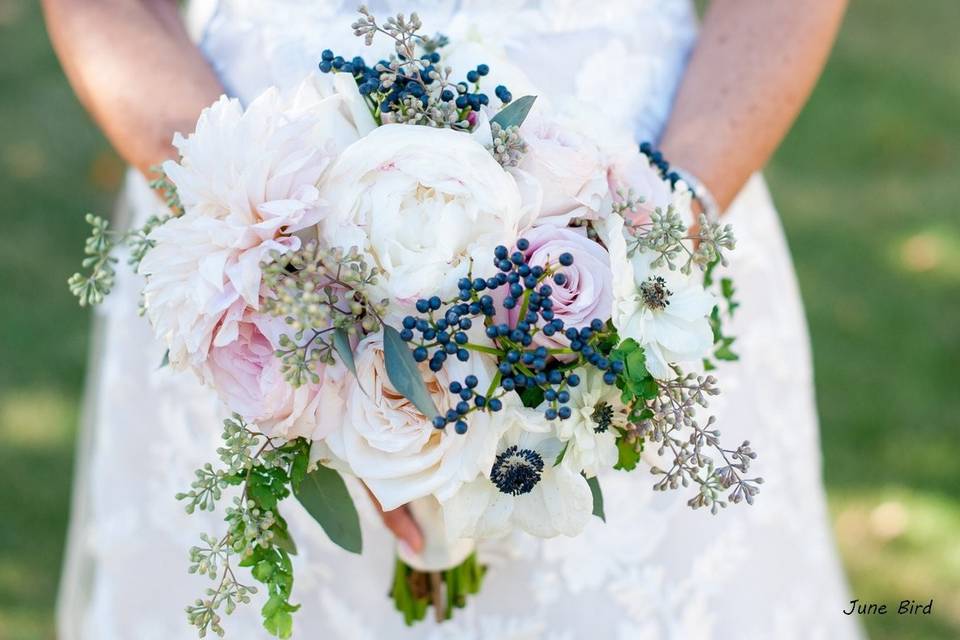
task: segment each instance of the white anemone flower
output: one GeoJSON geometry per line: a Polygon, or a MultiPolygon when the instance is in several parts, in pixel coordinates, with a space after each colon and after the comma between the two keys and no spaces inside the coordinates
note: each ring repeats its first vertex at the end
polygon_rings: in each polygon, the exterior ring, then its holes
{"type": "Polygon", "coordinates": [[[652,266],[655,255],[638,251],[628,253],[623,217],[613,213],[597,224],[597,231],[610,253],[613,275],[614,299],[612,321],[621,339],[633,338],[645,349],[647,369],[658,379],[671,379],[676,375],[669,365],[676,363],[695,362],[707,355],[713,343],[713,336],[708,317],[716,302],[715,296],[705,290],[699,272],[686,275],[678,270],[672,271],[665,267],[656,268],[652,266]]]}
{"type": "Polygon", "coordinates": [[[621,401],[621,391],[614,385],[608,385],[603,380],[603,374],[599,370],[588,368],[581,377],[580,385],[569,389],[570,399],[568,405],[573,412],[569,418],[558,421],[556,429],[557,437],[567,446],[563,460],[569,459],[574,467],[581,470],[590,478],[602,470],[612,467],[618,460],[618,451],[616,443],[617,429],[626,426],[626,409],[621,401]]]}
{"type": "Polygon", "coordinates": [[[566,458],[559,465],[554,464],[563,446],[552,432],[541,411],[527,408],[505,409],[502,418],[512,424],[500,442],[496,458],[488,473],[462,486],[454,496],[443,503],[444,520],[449,538],[491,538],[500,536],[518,528],[532,535],[545,538],[561,535],[574,536],[582,531],[592,514],[592,495],[586,480],[566,458]]]}

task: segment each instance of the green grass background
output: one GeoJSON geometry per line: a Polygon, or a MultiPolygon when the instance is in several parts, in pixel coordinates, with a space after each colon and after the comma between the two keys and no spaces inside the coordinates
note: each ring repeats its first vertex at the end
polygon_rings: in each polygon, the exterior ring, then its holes
{"type": "MultiPolygon", "coordinates": [[[[832,60],[810,103],[769,168],[768,175],[793,248],[813,335],[827,480],[837,536],[855,594],[866,600],[935,599],[934,614],[928,617],[875,616],[865,620],[874,639],[960,639],[960,395],[957,372],[960,361],[960,40],[960,2],[955,0],[854,0],[832,60]]],[[[49,46],[35,1],[0,0],[0,479],[0,640],[53,638],[53,609],[67,519],[74,441],[87,354],[89,317],[69,296],[64,281],[79,263],[85,210],[109,212],[123,169],[74,100],[49,46]]]]}

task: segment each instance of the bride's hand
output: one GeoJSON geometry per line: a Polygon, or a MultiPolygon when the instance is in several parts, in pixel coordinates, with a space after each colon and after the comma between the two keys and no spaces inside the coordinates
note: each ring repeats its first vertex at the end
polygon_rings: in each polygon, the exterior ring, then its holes
{"type": "Polygon", "coordinates": [[[394,534],[401,543],[406,545],[412,552],[419,553],[423,546],[423,538],[419,528],[406,505],[390,511],[384,511],[377,498],[367,489],[369,496],[387,528],[394,534]]]}

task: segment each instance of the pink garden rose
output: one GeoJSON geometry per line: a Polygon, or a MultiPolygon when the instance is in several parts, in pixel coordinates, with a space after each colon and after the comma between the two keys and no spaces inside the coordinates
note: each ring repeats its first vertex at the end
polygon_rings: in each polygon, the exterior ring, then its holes
{"type": "Polygon", "coordinates": [[[305,437],[317,440],[326,436],[340,418],[339,413],[325,411],[331,398],[335,398],[340,392],[335,379],[340,376],[330,376],[322,364],[317,368],[322,382],[318,384],[306,383],[296,388],[284,379],[281,369],[281,361],[274,353],[278,347],[280,337],[288,328],[282,319],[266,316],[248,310],[238,322],[236,338],[228,344],[211,348],[206,363],[210,383],[227,406],[258,426],[264,433],[285,438],[305,437]]]}
{"type": "MultiPolygon", "coordinates": [[[[586,327],[595,317],[605,321],[610,318],[612,307],[612,276],[609,256],[603,246],[588,238],[582,228],[559,227],[552,225],[540,225],[521,234],[530,244],[525,252],[530,266],[544,266],[549,262],[567,277],[563,285],[559,285],[549,279],[545,281],[553,290],[552,298],[555,317],[563,320],[565,327],[586,327]],[[575,260],[568,268],[559,266],[559,255],[569,252],[575,260]]],[[[553,336],[546,336],[542,331],[533,336],[534,343],[548,348],[562,348],[568,345],[561,331],[553,336]]],[[[511,325],[515,323],[519,314],[519,305],[507,313],[511,325]]],[[[505,293],[506,286],[497,291],[505,293]]]]}

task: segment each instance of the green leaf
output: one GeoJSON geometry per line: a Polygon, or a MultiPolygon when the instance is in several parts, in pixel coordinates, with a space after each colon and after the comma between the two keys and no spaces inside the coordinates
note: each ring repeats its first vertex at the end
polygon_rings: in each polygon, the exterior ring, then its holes
{"type": "Polygon", "coordinates": [[[730,348],[737,338],[723,335],[719,304],[713,308],[709,318],[710,325],[713,332],[714,342],[714,357],[719,360],[730,361],[734,361],[739,360],[739,356],[730,348]]]}
{"type": "Polygon", "coordinates": [[[297,555],[297,548],[293,539],[290,534],[286,524],[277,515],[278,522],[282,522],[282,526],[275,526],[271,529],[274,535],[272,540],[274,545],[292,555],[297,555]]]}
{"type": "Polygon", "coordinates": [[[280,638],[290,638],[292,634],[292,625],[293,619],[291,613],[299,608],[290,604],[282,597],[275,595],[270,597],[261,610],[263,617],[263,627],[271,634],[280,638]]]}
{"type": "Polygon", "coordinates": [[[544,391],[542,388],[535,386],[527,386],[519,396],[524,407],[531,408],[536,408],[543,402],[544,396],[544,391]]]}
{"type": "Polygon", "coordinates": [[[384,325],[383,330],[384,356],[386,371],[389,379],[395,390],[411,401],[418,410],[430,420],[439,414],[427,390],[418,366],[413,358],[412,353],[400,336],[399,331],[388,325],[384,325]]]}
{"type": "Polygon", "coordinates": [[[569,440],[564,445],[563,449],[560,452],[556,458],[553,466],[557,466],[561,464],[569,447],[569,440]]]}
{"type": "Polygon", "coordinates": [[[720,259],[716,258],[708,264],[704,272],[704,287],[707,288],[711,286],[714,281],[713,277],[713,273],[715,269],[720,263],[720,259]]]}
{"type": "Polygon", "coordinates": [[[728,305],[728,315],[732,317],[735,310],[741,305],[734,299],[735,291],[732,278],[723,277],[720,282],[721,286],[721,292],[728,305]]]}
{"type": "Polygon", "coordinates": [[[354,355],[350,346],[347,332],[343,328],[338,328],[333,333],[333,338],[332,342],[333,346],[340,358],[342,362],[353,374],[356,378],[357,374],[354,358],[354,355]]]}
{"type": "Polygon", "coordinates": [[[274,565],[270,562],[266,560],[262,560],[255,565],[251,572],[253,577],[260,582],[265,583],[271,578],[274,572],[274,565]]]}
{"type": "Polygon", "coordinates": [[[520,126],[526,118],[537,97],[527,95],[514,100],[501,110],[491,119],[491,123],[497,123],[504,129],[513,126],[520,126]]]}
{"type": "Polygon", "coordinates": [[[309,464],[309,454],[310,450],[309,443],[298,450],[291,464],[290,473],[291,486],[295,492],[306,476],[309,464]]]}
{"type": "Polygon", "coordinates": [[[167,367],[170,363],[170,352],[168,348],[164,353],[162,360],[158,368],[163,368],[167,367]]]}
{"type": "Polygon", "coordinates": [[[319,466],[306,476],[295,492],[296,497],[310,514],[321,526],[332,542],[348,551],[359,554],[362,549],[362,539],[358,515],[352,499],[340,474],[334,470],[323,466],[319,466]]]}
{"type": "Polygon", "coordinates": [[[604,505],[602,492],[597,476],[586,478],[586,479],[591,491],[593,502],[593,507],[592,514],[605,522],[604,505]]]}
{"type": "Polygon", "coordinates": [[[248,497],[255,501],[262,509],[273,511],[276,507],[277,503],[277,499],[264,477],[252,472],[246,484],[246,489],[248,497]]]}
{"type": "Polygon", "coordinates": [[[640,459],[640,454],[635,443],[629,442],[623,437],[617,438],[618,460],[613,468],[618,470],[633,471],[636,467],[640,459]]]}

